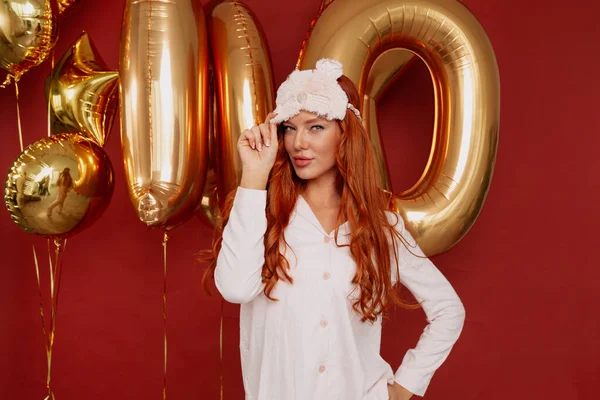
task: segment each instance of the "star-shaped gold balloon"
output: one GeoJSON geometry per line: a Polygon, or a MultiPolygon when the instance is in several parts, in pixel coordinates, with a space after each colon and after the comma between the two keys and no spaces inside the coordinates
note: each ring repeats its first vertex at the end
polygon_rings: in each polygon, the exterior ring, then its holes
{"type": "Polygon", "coordinates": [[[46,81],[46,94],[51,106],[50,118],[53,133],[79,132],[103,146],[110,133],[118,104],[118,87],[119,83],[118,72],[108,68],[97,52],[87,33],[84,31],[56,65],[46,81]]]}

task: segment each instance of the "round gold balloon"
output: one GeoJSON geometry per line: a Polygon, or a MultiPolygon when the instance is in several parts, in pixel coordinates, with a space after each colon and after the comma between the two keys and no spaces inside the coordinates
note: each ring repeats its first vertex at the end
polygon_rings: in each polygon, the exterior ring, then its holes
{"type": "Polygon", "coordinates": [[[98,219],[107,207],[111,199],[113,191],[113,168],[104,150],[93,142],[76,133],[67,133],[41,139],[26,148],[11,166],[5,182],[4,200],[12,219],[26,232],[49,238],[62,238],[70,236],[86,228],[98,219]]]}
{"type": "Polygon", "coordinates": [[[431,255],[443,252],[453,246],[467,233],[479,214],[489,189],[495,162],[499,131],[500,91],[498,66],[492,46],[482,26],[464,5],[455,0],[361,0],[335,0],[324,8],[302,49],[297,64],[299,69],[313,68],[319,58],[325,57],[337,59],[344,64],[344,72],[357,86],[364,100],[361,109],[383,172],[382,188],[392,191],[377,124],[376,101],[395,75],[401,72],[416,55],[427,65],[433,81],[435,104],[434,137],[429,160],[420,179],[413,187],[395,197],[392,208],[404,216],[411,231],[426,254],[431,255]]]}
{"type": "Polygon", "coordinates": [[[80,132],[104,147],[112,128],[118,102],[118,71],[110,71],[97,52],[87,33],[83,32],[75,42],[66,52],[46,80],[46,97],[50,99],[51,111],[51,125],[53,133],[80,132]]]}
{"type": "Polygon", "coordinates": [[[42,62],[48,55],[55,44],[58,37],[58,32],[56,16],[51,0],[4,0],[0,5],[0,67],[4,68],[17,82],[26,71],[42,62]]]}
{"type": "Polygon", "coordinates": [[[190,0],[167,1],[148,1],[126,0],[121,39],[120,63],[121,95],[121,138],[128,192],[140,220],[153,228],[170,229],[185,221],[196,213],[202,198],[207,170],[207,117],[208,103],[207,94],[208,42],[204,15],[200,5],[190,0]]]}
{"type": "Polygon", "coordinates": [[[263,121],[274,108],[275,101],[271,63],[265,37],[255,17],[244,4],[233,1],[220,3],[211,11],[209,27],[217,80],[218,106],[220,111],[216,139],[217,163],[216,167],[218,199],[222,207],[227,194],[238,186],[241,179],[242,167],[237,148],[237,141],[243,131],[263,121]]]}

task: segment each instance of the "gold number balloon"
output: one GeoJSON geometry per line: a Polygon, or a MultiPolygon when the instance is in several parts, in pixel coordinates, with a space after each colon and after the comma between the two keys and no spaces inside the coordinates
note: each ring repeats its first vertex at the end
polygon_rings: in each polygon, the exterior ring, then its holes
{"type": "Polygon", "coordinates": [[[207,161],[207,51],[208,45],[204,15],[199,3],[188,0],[151,1],[126,0],[124,12],[120,58],[121,128],[122,149],[129,195],[140,220],[151,227],[169,230],[195,214],[202,197],[206,177],[207,161]]]}
{"type": "Polygon", "coordinates": [[[51,0],[3,0],[0,5],[0,67],[4,68],[17,82],[26,71],[42,62],[48,55],[55,44],[58,37],[58,32],[56,16],[51,0]]]}
{"type": "Polygon", "coordinates": [[[204,191],[200,205],[200,209],[197,213],[198,218],[209,228],[215,227],[220,214],[220,208],[218,200],[216,173],[216,131],[218,127],[219,116],[216,95],[214,72],[214,66],[209,63],[209,77],[208,81],[209,89],[208,102],[209,100],[208,125],[208,143],[207,160],[208,164],[207,175],[204,191]]]}
{"type": "Polygon", "coordinates": [[[103,147],[112,128],[118,102],[118,71],[110,71],[97,52],[87,33],[83,32],[58,63],[46,81],[46,94],[49,99],[52,110],[51,117],[51,124],[53,133],[80,132],[96,142],[103,147]]]}
{"type": "Polygon", "coordinates": [[[76,133],[66,133],[43,138],[26,148],[11,166],[5,182],[4,200],[12,219],[26,232],[49,238],[62,238],[70,236],[86,228],[98,219],[107,207],[111,199],[113,191],[113,171],[111,163],[103,149],[93,142],[76,133]]]}
{"type": "Polygon", "coordinates": [[[227,194],[238,186],[241,179],[242,167],[236,146],[239,137],[244,130],[264,121],[267,115],[274,107],[274,94],[272,72],[267,45],[264,35],[256,19],[246,6],[237,2],[224,2],[219,4],[212,10],[209,27],[217,80],[219,114],[216,138],[217,165],[216,172],[218,199],[222,206],[227,194]]]}
{"type": "Polygon", "coordinates": [[[499,73],[493,49],[484,29],[464,5],[455,0],[334,0],[320,15],[301,51],[298,61],[299,69],[313,68],[319,58],[328,57],[340,60],[344,66],[344,72],[357,86],[364,99],[361,109],[364,115],[364,123],[370,130],[376,152],[384,173],[383,188],[392,191],[376,122],[376,100],[395,74],[399,73],[413,56],[420,57],[428,67],[433,81],[435,104],[434,136],[429,160],[419,181],[411,188],[395,197],[394,208],[404,215],[411,230],[426,254],[431,255],[443,252],[453,246],[467,233],[479,214],[490,186],[496,155],[499,130],[499,73]]]}

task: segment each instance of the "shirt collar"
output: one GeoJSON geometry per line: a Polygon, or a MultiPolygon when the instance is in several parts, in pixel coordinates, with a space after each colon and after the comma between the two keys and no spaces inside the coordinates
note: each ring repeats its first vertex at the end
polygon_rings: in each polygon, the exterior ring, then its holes
{"type": "MultiPolygon", "coordinates": [[[[326,232],[319,221],[307,202],[301,194],[298,197],[294,211],[294,213],[298,214],[304,218],[319,231],[322,235],[327,236],[333,238],[335,234],[335,230],[330,233],[326,232]]],[[[347,221],[339,226],[339,235],[349,235],[349,222],[347,221]]]]}

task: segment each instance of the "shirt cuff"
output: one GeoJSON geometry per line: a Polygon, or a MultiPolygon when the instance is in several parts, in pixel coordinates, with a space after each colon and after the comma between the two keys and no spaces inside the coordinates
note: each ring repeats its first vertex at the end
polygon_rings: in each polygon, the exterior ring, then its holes
{"type": "Polygon", "coordinates": [[[416,371],[408,369],[401,365],[395,374],[395,381],[409,391],[414,394],[422,397],[424,395],[434,373],[428,373],[424,375],[416,371]]]}
{"type": "Polygon", "coordinates": [[[266,188],[265,190],[245,188],[239,185],[237,188],[235,199],[236,202],[249,202],[254,204],[259,203],[266,203],[267,192],[266,188]]]}
{"type": "Polygon", "coordinates": [[[244,188],[238,185],[236,192],[232,209],[230,216],[229,222],[236,231],[241,232],[246,232],[259,233],[263,235],[267,227],[266,210],[267,190],[253,189],[244,188]]]}

